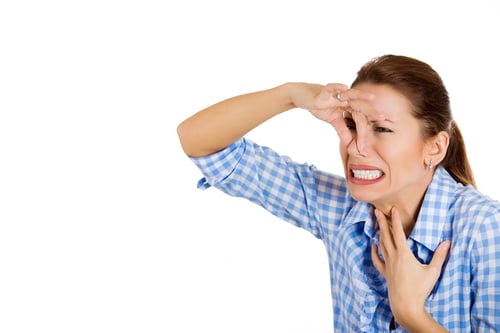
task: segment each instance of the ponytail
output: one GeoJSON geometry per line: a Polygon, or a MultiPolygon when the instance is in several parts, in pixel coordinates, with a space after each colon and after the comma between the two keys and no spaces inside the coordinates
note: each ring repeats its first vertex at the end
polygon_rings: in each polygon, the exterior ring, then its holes
{"type": "Polygon", "coordinates": [[[456,181],[461,183],[464,185],[469,185],[476,186],[472,170],[469,163],[466,151],[464,140],[460,130],[454,119],[452,120],[450,126],[449,134],[450,140],[447,152],[445,157],[441,164],[451,175],[456,181]]]}

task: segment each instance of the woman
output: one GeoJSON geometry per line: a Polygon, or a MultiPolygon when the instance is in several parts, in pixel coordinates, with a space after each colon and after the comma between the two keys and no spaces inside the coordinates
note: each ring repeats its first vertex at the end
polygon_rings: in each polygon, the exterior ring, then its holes
{"type": "Polygon", "coordinates": [[[208,107],[182,122],[178,128],[179,139],[185,152],[206,175],[198,185],[202,188],[214,186],[230,195],[247,198],[279,217],[311,232],[325,243],[329,258],[335,332],[492,332],[500,329],[500,204],[477,191],[461,134],[452,116],[447,92],[439,75],[426,63],[406,56],[385,55],[372,60],[362,67],[350,88],[342,84],[327,84],[289,83],[270,89],[234,97],[208,107]],[[317,170],[313,165],[299,164],[243,137],[246,133],[272,117],[294,108],[308,109],[315,117],[331,124],[339,134],[341,155],[345,172],[344,177],[317,170]]]}

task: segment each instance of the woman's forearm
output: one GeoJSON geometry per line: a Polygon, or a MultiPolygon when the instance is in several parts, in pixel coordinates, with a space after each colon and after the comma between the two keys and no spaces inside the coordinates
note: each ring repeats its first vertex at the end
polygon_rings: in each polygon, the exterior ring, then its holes
{"type": "Polygon", "coordinates": [[[191,157],[198,157],[205,156],[223,149],[262,123],[280,113],[295,107],[289,92],[289,83],[269,89],[237,96],[222,101],[200,111],[182,122],[177,129],[178,135],[184,152],[191,157]]]}

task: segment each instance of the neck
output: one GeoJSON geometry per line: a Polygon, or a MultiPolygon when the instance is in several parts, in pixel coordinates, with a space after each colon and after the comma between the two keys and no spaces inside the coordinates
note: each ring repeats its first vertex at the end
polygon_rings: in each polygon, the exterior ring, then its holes
{"type": "Polygon", "coordinates": [[[377,209],[383,212],[386,216],[391,217],[391,210],[394,206],[398,209],[402,224],[407,238],[409,237],[415,226],[426,191],[432,179],[432,175],[429,179],[426,178],[417,188],[414,187],[406,193],[402,193],[395,198],[379,202],[375,202],[374,205],[377,209]]]}
{"type": "Polygon", "coordinates": [[[419,210],[420,212],[421,200],[420,203],[416,208],[411,208],[410,205],[400,206],[402,205],[390,205],[379,207],[381,206],[376,206],[376,208],[383,212],[387,217],[391,218],[391,211],[392,207],[398,208],[399,213],[405,234],[407,239],[415,227],[418,216],[419,210]]]}

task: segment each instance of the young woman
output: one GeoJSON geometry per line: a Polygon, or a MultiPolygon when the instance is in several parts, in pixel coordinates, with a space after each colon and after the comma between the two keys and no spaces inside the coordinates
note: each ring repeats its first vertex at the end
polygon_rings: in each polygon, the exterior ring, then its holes
{"type": "Polygon", "coordinates": [[[184,151],[202,171],[205,176],[199,184],[200,188],[215,187],[230,195],[246,198],[286,221],[309,231],[324,242],[329,256],[335,332],[500,332],[500,204],[477,191],[461,134],[452,116],[447,90],[438,74],[427,64],[411,57],[386,55],[371,60],[362,67],[350,88],[342,84],[287,83],[274,88],[233,97],[202,110],[178,125],[178,134],[184,151]],[[338,133],[345,175],[337,176],[317,169],[311,165],[298,163],[244,137],[246,133],[272,117],[294,108],[303,108],[319,119],[330,123],[338,133]]]}

